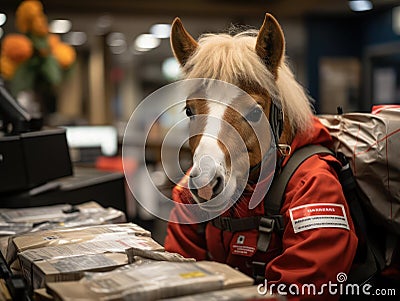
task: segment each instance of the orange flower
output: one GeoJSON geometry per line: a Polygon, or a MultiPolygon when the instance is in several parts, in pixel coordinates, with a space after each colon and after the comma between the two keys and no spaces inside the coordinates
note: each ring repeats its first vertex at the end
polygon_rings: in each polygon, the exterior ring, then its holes
{"type": "Polygon", "coordinates": [[[53,51],[54,48],[61,42],[60,40],[60,36],[57,34],[49,34],[47,40],[51,50],[53,51]]]}
{"type": "Polygon", "coordinates": [[[12,79],[12,78],[14,75],[18,65],[7,57],[8,56],[2,55],[0,58],[0,73],[3,77],[4,79],[8,80],[12,79]]]}
{"type": "Polygon", "coordinates": [[[10,59],[16,63],[21,63],[25,61],[32,56],[33,51],[33,47],[32,43],[26,36],[19,34],[9,34],[3,39],[2,48],[2,53],[10,59]]]}
{"type": "Polygon", "coordinates": [[[38,16],[44,15],[43,14],[43,7],[41,2],[36,0],[26,0],[21,3],[17,9],[16,14],[16,26],[22,33],[26,33],[31,30],[33,19],[34,19],[38,16]]]}
{"type": "Polygon", "coordinates": [[[35,35],[43,37],[44,36],[48,34],[48,25],[47,18],[44,14],[36,16],[33,20],[32,18],[32,33],[35,35]]]}
{"type": "Polygon", "coordinates": [[[76,54],[75,50],[71,46],[64,43],[58,43],[53,50],[53,54],[56,59],[60,65],[64,68],[66,68],[70,67],[73,62],[74,62],[76,58],[76,54]]]}

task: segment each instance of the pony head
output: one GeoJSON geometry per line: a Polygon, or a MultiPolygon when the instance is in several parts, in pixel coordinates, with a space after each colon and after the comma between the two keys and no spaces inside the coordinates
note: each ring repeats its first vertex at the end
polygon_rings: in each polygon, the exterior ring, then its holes
{"type": "Polygon", "coordinates": [[[195,202],[204,203],[216,198],[222,202],[233,198],[238,191],[242,191],[248,183],[257,179],[261,171],[256,169],[268,154],[268,150],[271,144],[290,144],[294,136],[300,131],[308,131],[312,123],[312,112],[308,99],[302,87],[295,79],[286,62],[285,53],[285,39],[280,25],[272,15],[266,13],[264,21],[259,31],[249,30],[233,34],[204,34],[197,41],[187,32],[179,18],[174,19],[171,31],[171,47],[187,79],[199,78],[222,81],[237,88],[222,91],[214,87],[209,95],[219,94],[218,99],[206,97],[206,93],[193,93],[186,101],[186,113],[190,119],[190,134],[189,143],[193,158],[193,164],[190,174],[189,186],[195,202]]]}

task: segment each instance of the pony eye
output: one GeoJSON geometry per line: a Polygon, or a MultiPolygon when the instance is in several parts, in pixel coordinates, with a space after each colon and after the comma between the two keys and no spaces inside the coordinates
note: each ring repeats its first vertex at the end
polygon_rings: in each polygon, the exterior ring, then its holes
{"type": "Polygon", "coordinates": [[[259,121],[263,112],[261,108],[257,107],[251,111],[245,116],[246,120],[250,121],[251,122],[255,122],[259,121]]]}
{"type": "Polygon", "coordinates": [[[189,107],[186,107],[185,110],[185,112],[188,117],[192,117],[194,115],[192,111],[189,107]]]}

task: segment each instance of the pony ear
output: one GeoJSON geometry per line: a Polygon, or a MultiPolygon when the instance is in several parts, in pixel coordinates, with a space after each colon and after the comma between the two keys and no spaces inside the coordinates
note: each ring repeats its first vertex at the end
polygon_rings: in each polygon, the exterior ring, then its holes
{"type": "Polygon", "coordinates": [[[283,32],[280,25],[277,21],[271,14],[267,13],[258,34],[255,48],[256,52],[261,58],[264,62],[268,68],[276,77],[278,68],[281,62],[285,49],[285,42],[283,32]]]}
{"type": "Polygon", "coordinates": [[[198,46],[197,42],[194,39],[185,29],[180,19],[177,16],[173,22],[171,30],[171,34],[170,38],[171,46],[175,56],[181,65],[184,66],[190,56],[194,53],[198,46]]]}

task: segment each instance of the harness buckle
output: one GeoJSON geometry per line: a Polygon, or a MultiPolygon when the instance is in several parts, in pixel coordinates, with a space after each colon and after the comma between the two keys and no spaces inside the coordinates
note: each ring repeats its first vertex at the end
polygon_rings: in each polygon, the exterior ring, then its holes
{"type": "Polygon", "coordinates": [[[266,217],[261,217],[259,225],[259,231],[262,232],[266,233],[270,233],[274,230],[275,224],[275,220],[274,218],[266,217]]]}
{"type": "Polygon", "coordinates": [[[265,216],[260,219],[259,226],[258,231],[259,229],[259,235],[257,243],[257,250],[261,251],[262,252],[266,252],[269,246],[271,240],[272,234],[274,230],[279,232],[280,235],[283,232],[284,228],[284,223],[283,216],[279,215],[272,215],[270,216],[265,216]]]}
{"type": "Polygon", "coordinates": [[[252,262],[253,268],[253,279],[255,280],[255,284],[258,284],[263,282],[265,278],[265,274],[266,264],[265,262],[254,261],[252,262]]]}
{"type": "Polygon", "coordinates": [[[275,226],[275,230],[280,234],[282,234],[285,228],[285,226],[284,219],[282,215],[269,215],[269,217],[273,219],[275,221],[274,226],[275,226]]]}

